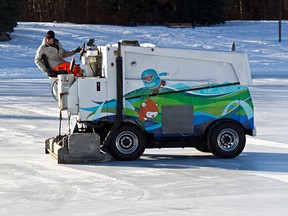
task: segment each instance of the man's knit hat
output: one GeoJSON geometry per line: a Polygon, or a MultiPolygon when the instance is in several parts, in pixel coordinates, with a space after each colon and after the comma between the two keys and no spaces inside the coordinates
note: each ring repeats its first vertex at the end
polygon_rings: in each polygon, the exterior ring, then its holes
{"type": "Polygon", "coordinates": [[[54,31],[50,30],[46,33],[46,39],[50,39],[51,38],[55,39],[55,35],[54,31]]]}

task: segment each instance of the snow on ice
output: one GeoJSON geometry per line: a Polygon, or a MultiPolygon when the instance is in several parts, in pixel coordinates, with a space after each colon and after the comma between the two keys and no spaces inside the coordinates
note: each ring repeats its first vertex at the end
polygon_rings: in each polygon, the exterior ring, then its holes
{"type": "MultiPolygon", "coordinates": [[[[254,21],[244,22],[235,21],[211,27],[204,27],[176,29],[156,26],[125,27],[104,25],[79,25],[68,23],[20,23],[12,35],[13,40],[0,43],[0,206],[0,215],[31,216],[45,215],[49,216],[64,215],[144,215],[230,215],[287,215],[288,183],[288,58],[288,21],[282,23],[282,43],[278,43],[278,23],[273,21],[254,21]],[[94,37],[97,45],[115,43],[122,39],[138,40],[142,43],[153,44],[160,47],[169,47],[189,49],[229,50],[231,42],[235,41],[237,51],[248,52],[254,85],[250,86],[255,106],[255,120],[258,137],[247,137],[247,144],[243,153],[235,159],[219,159],[207,153],[201,153],[194,149],[159,149],[147,150],[139,160],[127,162],[112,161],[106,163],[83,165],[58,165],[52,156],[44,154],[44,140],[58,134],[58,110],[56,101],[51,97],[49,79],[34,65],[34,56],[46,32],[50,29],[54,31],[65,49],[74,49],[94,37]]],[[[80,63],[77,55],[76,60],[80,63]]]]}

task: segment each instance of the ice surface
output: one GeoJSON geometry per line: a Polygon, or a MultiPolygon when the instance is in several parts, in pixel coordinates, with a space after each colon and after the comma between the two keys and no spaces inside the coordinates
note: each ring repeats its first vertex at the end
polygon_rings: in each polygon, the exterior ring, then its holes
{"type": "Polygon", "coordinates": [[[0,43],[0,215],[18,216],[95,215],[204,215],[224,216],[243,215],[287,215],[288,185],[288,52],[288,21],[282,21],[282,43],[278,42],[278,23],[273,21],[242,22],[234,21],[219,26],[176,29],[172,28],[149,26],[125,27],[102,25],[78,25],[70,23],[20,23],[12,35],[13,40],[0,43]],[[46,32],[51,29],[55,31],[57,38],[61,41],[64,48],[72,50],[94,37],[98,46],[116,42],[122,39],[138,40],[142,43],[153,44],[157,46],[190,49],[228,50],[233,40],[236,44],[236,50],[248,53],[254,83],[250,87],[255,106],[255,120],[258,136],[253,138],[248,137],[246,149],[238,158],[225,160],[216,158],[210,154],[198,152],[194,149],[160,149],[146,150],[143,156],[137,161],[125,162],[113,161],[106,163],[83,165],[58,165],[52,156],[44,154],[44,140],[58,134],[58,113],[57,102],[51,97],[49,79],[34,65],[34,56],[46,32]]]}

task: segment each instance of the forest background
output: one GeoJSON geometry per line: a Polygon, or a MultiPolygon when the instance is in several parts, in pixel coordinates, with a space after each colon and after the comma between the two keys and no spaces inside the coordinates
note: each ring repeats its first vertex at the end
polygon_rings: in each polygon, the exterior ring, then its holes
{"type": "Polygon", "coordinates": [[[68,22],[82,24],[99,24],[122,25],[134,26],[137,25],[168,25],[172,23],[185,23],[194,26],[206,26],[225,23],[228,20],[271,20],[284,19],[288,19],[288,0],[192,0],[44,0],[0,0],[0,40],[10,40],[10,34],[14,29],[18,21],[29,22],[68,22]]]}
{"type": "Polygon", "coordinates": [[[5,9],[5,4],[15,8],[18,4],[18,9],[21,14],[18,18],[18,21],[53,22],[65,22],[97,24],[128,25],[161,25],[173,22],[192,23],[195,25],[210,25],[222,23],[228,20],[274,20],[279,18],[279,4],[281,4],[282,19],[288,19],[288,0],[195,0],[44,0],[0,0],[0,8],[5,9]]]}

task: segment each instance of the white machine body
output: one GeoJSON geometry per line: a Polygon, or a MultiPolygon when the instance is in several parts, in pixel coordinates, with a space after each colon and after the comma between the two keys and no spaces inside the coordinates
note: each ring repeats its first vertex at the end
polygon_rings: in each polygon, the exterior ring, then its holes
{"type": "MultiPolygon", "coordinates": [[[[197,86],[227,83],[239,83],[242,85],[247,85],[251,84],[251,77],[247,55],[246,53],[211,51],[177,49],[167,48],[132,46],[122,46],[121,51],[121,55],[123,58],[123,95],[124,95],[144,85],[141,78],[141,72],[147,69],[152,68],[159,73],[166,72],[165,81],[171,85],[179,82],[189,85],[197,86]]],[[[105,46],[98,46],[96,50],[87,50],[86,54],[82,58],[82,62],[85,66],[85,77],[75,77],[74,82],[70,82],[72,75],[61,75],[65,78],[60,78],[59,89],[60,94],[64,88],[68,92],[68,100],[64,96],[63,101],[62,109],[68,109],[69,114],[76,115],[79,121],[89,121],[90,111],[84,108],[95,106],[95,102],[101,105],[104,102],[116,98],[117,91],[116,88],[116,64],[115,60],[118,50],[116,46],[110,45],[105,46]],[[101,72],[97,77],[96,72],[96,63],[98,66],[100,61],[101,65],[101,72]],[[69,78],[69,84],[64,80],[69,78]]],[[[111,114],[102,112],[99,117],[111,114]]]]}

